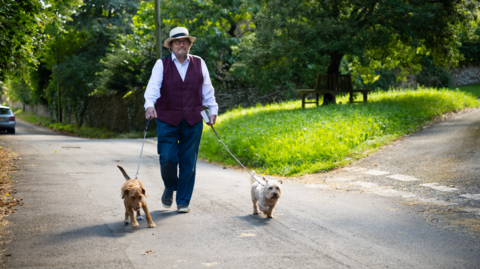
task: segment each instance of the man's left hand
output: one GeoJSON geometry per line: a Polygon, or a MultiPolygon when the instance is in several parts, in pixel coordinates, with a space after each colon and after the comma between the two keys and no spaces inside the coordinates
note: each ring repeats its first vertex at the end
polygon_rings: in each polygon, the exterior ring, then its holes
{"type": "Polygon", "coordinates": [[[215,124],[217,116],[218,115],[210,115],[210,122],[206,124],[210,126],[215,124]]]}

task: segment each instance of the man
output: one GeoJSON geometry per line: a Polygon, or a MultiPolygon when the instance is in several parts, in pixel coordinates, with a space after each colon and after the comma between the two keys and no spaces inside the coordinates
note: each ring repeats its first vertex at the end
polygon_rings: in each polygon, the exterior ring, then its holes
{"type": "Polygon", "coordinates": [[[188,35],[188,30],[182,26],[170,30],[170,36],[163,44],[172,52],[169,56],[157,61],[153,69],[152,74],[145,92],[145,98],[146,118],[156,118],[158,141],[158,151],[161,169],[161,173],[165,187],[162,197],[163,207],[170,208],[173,202],[173,195],[176,190],[176,196],[177,212],[182,213],[190,212],[189,205],[193,192],[196,170],[196,163],[203,126],[201,113],[202,105],[209,107],[211,113],[209,126],[215,124],[218,111],[218,106],[215,100],[214,93],[208,70],[203,59],[189,54],[190,49],[196,38],[188,35]]]}

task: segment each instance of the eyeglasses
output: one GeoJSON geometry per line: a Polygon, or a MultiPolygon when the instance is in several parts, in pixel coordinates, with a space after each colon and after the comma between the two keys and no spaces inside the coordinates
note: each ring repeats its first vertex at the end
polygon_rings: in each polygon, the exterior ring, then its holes
{"type": "Polygon", "coordinates": [[[173,42],[177,45],[179,45],[183,43],[185,45],[190,45],[190,41],[188,39],[185,39],[181,40],[176,40],[173,42]]]}

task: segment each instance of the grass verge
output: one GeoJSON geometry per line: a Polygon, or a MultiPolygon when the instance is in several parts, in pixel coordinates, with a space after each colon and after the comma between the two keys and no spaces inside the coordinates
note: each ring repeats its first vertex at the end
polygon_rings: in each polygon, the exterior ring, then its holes
{"type": "Polygon", "coordinates": [[[474,85],[469,85],[457,87],[460,91],[462,91],[470,93],[478,98],[480,98],[480,84],[472,84],[474,85]]]}
{"type": "MultiPolygon", "coordinates": [[[[369,95],[369,103],[348,104],[348,96],[342,97],[336,100],[346,105],[332,105],[301,109],[301,101],[295,101],[243,109],[239,108],[228,112],[219,117],[215,128],[233,154],[245,165],[261,173],[284,176],[295,176],[322,171],[326,171],[349,163],[362,157],[384,145],[390,143],[394,140],[418,130],[430,122],[436,117],[448,112],[459,111],[469,107],[479,107],[480,104],[473,95],[458,90],[421,88],[417,90],[409,90],[382,92],[375,92],[369,95]]],[[[237,164],[220,143],[210,127],[205,125],[203,137],[200,147],[199,157],[226,165],[236,166],[237,164]]]]}
{"type": "MultiPolygon", "coordinates": [[[[16,117],[27,122],[44,127],[63,133],[75,136],[87,138],[112,139],[137,138],[144,138],[144,131],[128,132],[124,133],[120,133],[109,130],[105,128],[98,128],[82,126],[79,126],[71,124],[59,123],[54,122],[51,118],[41,116],[37,116],[36,114],[19,109],[14,112],[16,117]]],[[[156,129],[152,128],[153,124],[151,122],[150,127],[146,137],[156,137],[156,129]]]]}

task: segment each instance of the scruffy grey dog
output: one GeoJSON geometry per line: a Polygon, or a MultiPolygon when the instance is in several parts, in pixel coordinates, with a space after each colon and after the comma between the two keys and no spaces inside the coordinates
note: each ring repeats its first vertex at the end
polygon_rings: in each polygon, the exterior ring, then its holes
{"type": "Polygon", "coordinates": [[[251,177],[250,178],[252,183],[251,190],[252,199],[253,205],[253,214],[258,214],[257,203],[260,210],[269,218],[273,218],[273,210],[277,203],[281,195],[281,189],[280,185],[284,182],[281,180],[268,180],[262,177],[264,186],[261,185],[251,177]]]}

